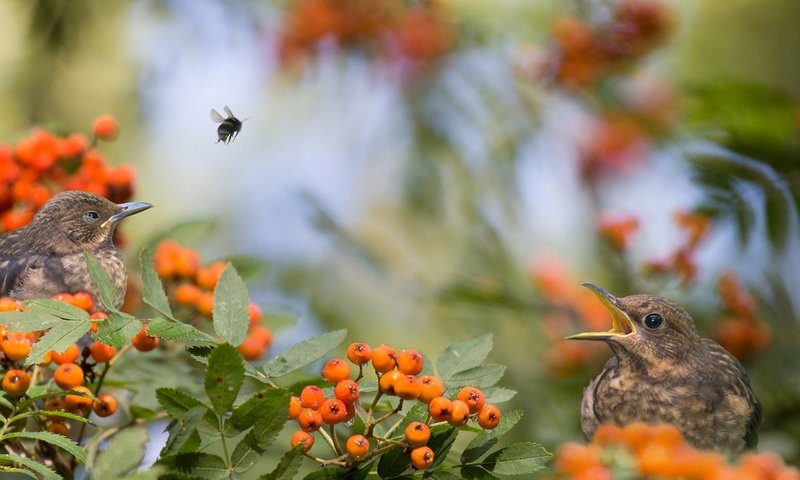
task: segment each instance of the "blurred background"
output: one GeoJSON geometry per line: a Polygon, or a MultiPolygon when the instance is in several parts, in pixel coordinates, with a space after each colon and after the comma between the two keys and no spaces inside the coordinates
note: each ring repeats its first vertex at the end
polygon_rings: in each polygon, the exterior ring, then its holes
{"type": "Polygon", "coordinates": [[[561,341],[565,335],[610,325],[601,307],[577,285],[590,280],[618,295],[650,293],[671,297],[689,308],[704,335],[715,338],[744,362],[765,408],[760,447],[800,462],[800,361],[796,354],[800,331],[800,63],[798,59],[800,4],[795,0],[504,0],[388,0],[150,0],[107,2],[83,0],[4,0],[0,5],[0,144],[15,149],[39,126],[59,135],[88,131],[94,117],[111,113],[122,127],[118,140],[98,147],[110,165],[130,164],[136,173],[134,197],[158,207],[124,226],[132,266],[142,242],[187,221],[180,240],[209,260],[243,254],[268,267],[248,278],[251,296],[266,309],[299,314],[295,325],[277,332],[270,356],[303,338],[333,328],[348,328],[348,340],[418,349],[432,359],[447,342],[494,334],[492,361],[509,366],[500,385],[520,392],[502,408],[523,408],[526,415],[514,434],[549,447],[580,438],[579,405],[583,388],[611,354],[606,347],[561,341]],[[208,110],[227,106],[244,122],[240,136],[228,145],[220,144],[208,110]]]}

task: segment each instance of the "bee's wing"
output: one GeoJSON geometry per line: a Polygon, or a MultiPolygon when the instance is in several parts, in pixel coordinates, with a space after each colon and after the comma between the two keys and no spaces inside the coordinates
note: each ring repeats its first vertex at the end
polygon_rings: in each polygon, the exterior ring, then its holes
{"type": "Polygon", "coordinates": [[[224,119],[221,114],[216,111],[215,109],[211,109],[210,114],[212,121],[216,123],[220,123],[224,121],[224,119]]]}
{"type": "Polygon", "coordinates": [[[224,108],[224,110],[230,118],[231,117],[235,117],[235,116],[227,105],[224,108]]]}

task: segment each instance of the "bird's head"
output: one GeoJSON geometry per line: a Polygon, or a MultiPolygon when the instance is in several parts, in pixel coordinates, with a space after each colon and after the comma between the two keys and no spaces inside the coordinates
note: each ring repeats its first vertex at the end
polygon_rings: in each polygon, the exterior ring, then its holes
{"type": "Polygon", "coordinates": [[[86,192],[74,190],[59,193],[49,200],[37,213],[31,223],[31,227],[41,229],[43,235],[49,235],[53,238],[64,236],[81,249],[89,249],[100,245],[106,242],[110,242],[117,223],[124,218],[152,207],[149,203],[135,202],[116,204],[105,198],[86,192]]]}
{"type": "Polygon", "coordinates": [[[596,285],[586,282],[581,284],[590,289],[611,313],[612,319],[612,327],[609,331],[581,333],[567,337],[567,339],[584,340],[599,340],[608,343],[620,361],[629,360],[646,365],[664,364],[663,360],[679,360],[687,355],[695,343],[700,341],[692,317],[679,305],[668,299],[651,295],[639,294],[618,298],[596,285]]]}

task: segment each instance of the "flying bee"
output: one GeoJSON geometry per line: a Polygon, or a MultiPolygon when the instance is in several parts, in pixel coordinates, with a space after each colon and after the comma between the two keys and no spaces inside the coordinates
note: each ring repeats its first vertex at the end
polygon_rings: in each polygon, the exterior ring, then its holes
{"type": "Polygon", "coordinates": [[[228,116],[225,118],[218,112],[215,109],[211,109],[210,113],[212,121],[220,124],[217,129],[218,137],[217,144],[221,141],[225,144],[230,143],[239,133],[242,127],[243,120],[236,118],[228,106],[224,106],[224,110],[228,116]]]}

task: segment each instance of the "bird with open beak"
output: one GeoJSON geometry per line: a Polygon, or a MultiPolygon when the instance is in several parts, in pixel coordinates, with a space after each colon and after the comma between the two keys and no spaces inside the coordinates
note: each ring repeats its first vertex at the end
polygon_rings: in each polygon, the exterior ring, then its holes
{"type": "Polygon", "coordinates": [[[577,340],[602,341],[608,344],[614,354],[597,377],[593,379],[585,390],[581,407],[581,425],[586,438],[591,439],[600,424],[608,423],[621,426],[638,421],[650,424],[667,423],[677,426],[688,443],[698,448],[726,452],[738,452],[757,445],[757,428],[761,421],[761,406],[753,391],[743,366],[728,352],[716,342],[699,336],[691,316],[680,306],[669,299],[641,294],[617,298],[605,290],[591,283],[582,283],[600,299],[612,315],[612,327],[609,331],[580,333],[566,338],[577,340]]]}

